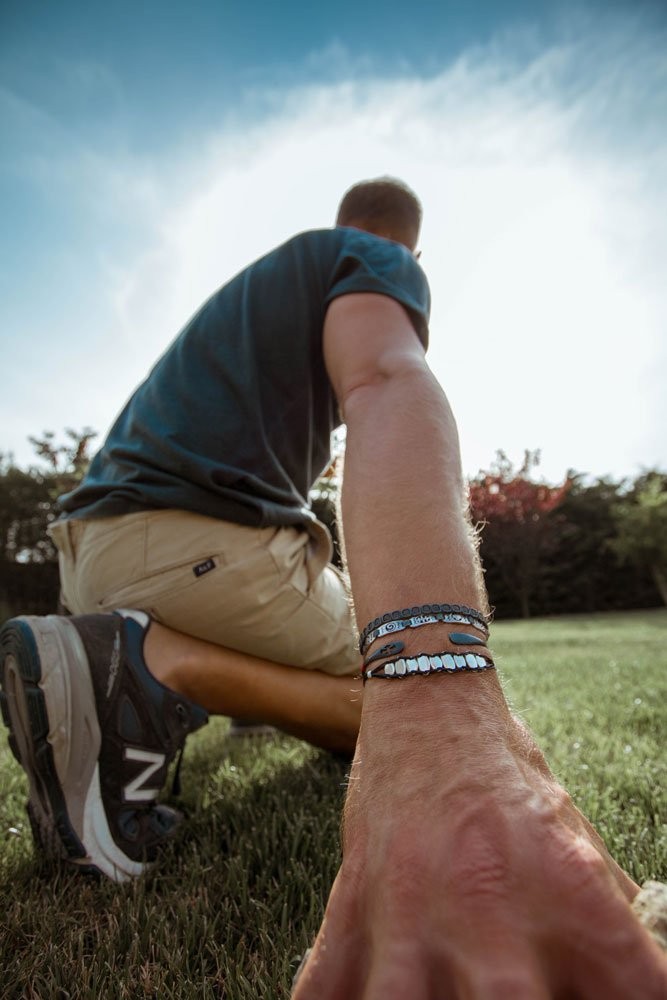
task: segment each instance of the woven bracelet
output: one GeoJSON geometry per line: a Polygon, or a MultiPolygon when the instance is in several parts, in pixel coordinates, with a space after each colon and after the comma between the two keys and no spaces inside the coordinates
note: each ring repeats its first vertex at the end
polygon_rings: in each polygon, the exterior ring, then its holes
{"type": "MultiPolygon", "coordinates": [[[[431,616],[458,615],[462,617],[451,619],[453,621],[478,627],[488,635],[488,623],[492,619],[476,609],[456,604],[427,604],[410,607],[384,614],[368,623],[360,634],[359,643],[359,648],[362,654],[370,642],[391,630],[380,632],[369,641],[370,634],[390,623],[408,622],[414,620],[413,624],[403,625],[403,627],[418,627],[419,625],[448,619],[431,616]]],[[[400,631],[396,627],[393,631],[400,631]]]]}
{"type": "Polygon", "coordinates": [[[374,678],[387,679],[401,679],[409,676],[472,671],[480,672],[489,669],[495,669],[495,665],[490,656],[472,653],[456,654],[443,652],[436,654],[418,654],[414,657],[407,657],[389,661],[375,667],[370,667],[362,672],[364,682],[374,678]]]}

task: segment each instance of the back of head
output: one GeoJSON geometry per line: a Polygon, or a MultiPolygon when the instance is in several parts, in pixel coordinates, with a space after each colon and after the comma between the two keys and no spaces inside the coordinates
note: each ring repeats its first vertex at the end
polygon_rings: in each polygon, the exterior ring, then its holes
{"type": "Polygon", "coordinates": [[[415,249],[418,239],[422,216],[421,204],[412,190],[401,181],[390,177],[382,177],[374,180],[363,181],[356,184],[346,192],[339,206],[336,224],[342,226],[352,226],[402,243],[411,250],[415,249]]]}

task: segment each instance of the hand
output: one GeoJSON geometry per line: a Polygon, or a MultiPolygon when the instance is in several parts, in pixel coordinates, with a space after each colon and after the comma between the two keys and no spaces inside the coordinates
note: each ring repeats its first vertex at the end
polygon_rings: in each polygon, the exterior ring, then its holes
{"type": "Polygon", "coordinates": [[[381,714],[369,720],[366,711],[345,810],[344,859],[329,899],[324,921],[292,1000],[558,1000],[664,1000],[667,995],[667,961],[633,914],[629,903],[639,889],[610,858],[601,840],[555,780],[528,731],[508,715],[504,723],[482,727],[471,746],[469,722],[449,722],[446,741],[431,724],[406,740],[412,721],[404,719],[388,741],[381,714]]]}

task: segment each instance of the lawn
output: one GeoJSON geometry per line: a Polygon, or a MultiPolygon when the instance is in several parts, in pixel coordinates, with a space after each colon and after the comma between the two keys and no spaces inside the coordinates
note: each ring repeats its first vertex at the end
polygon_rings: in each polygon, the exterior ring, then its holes
{"type": "MultiPolygon", "coordinates": [[[[316,930],[339,859],[338,829],[347,766],[288,737],[230,741],[227,720],[217,719],[189,740],[182,771],[183,791],[179,805],[189,814],[184,834],[170,848],[156,870],[134,884],[120,887],[51,869],[34,856],[23,806],[27,785],[4,740],[0,751],[0,998],[12,998],[209,998],[280,1000],[287,997],[293,972],[316,930]]],[[[553,769],[601,833],[614,857],[639,882],[652,878],[667,880],[666,790],[664,749],[667,712],[667,610],[498,623],[493,629],[492,644],[511,704],[535,731],[553,769]]]]}

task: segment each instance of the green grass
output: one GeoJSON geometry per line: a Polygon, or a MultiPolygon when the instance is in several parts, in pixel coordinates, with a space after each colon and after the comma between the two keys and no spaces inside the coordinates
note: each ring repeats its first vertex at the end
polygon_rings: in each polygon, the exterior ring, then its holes
{"type": "MultiPolygon", "coordinates": [[[[47,866],[34,856],[24,811],[26,780],[4,743],[0,752],[0,998],[146,998],[221,997],[233,1000],[286,999],[297,962],[316,931],[339,860],[338,833],[346,770],[340,762],[288,738],[229,741],[226,720],[218,719],[190,739],[184,763],[182,806],[189,816],[183,837],[172,845],[156,871],[126,887],[91,881],[47,866]]],[[[617,860],[636,880],[667,879],[667,832],[658,819],[665,816],[664,732],[667,709],[667,610],[500,623],[493,627],[493,644],[510,701],[535,732],[554,771],[597,826],[617,860]]]]}

